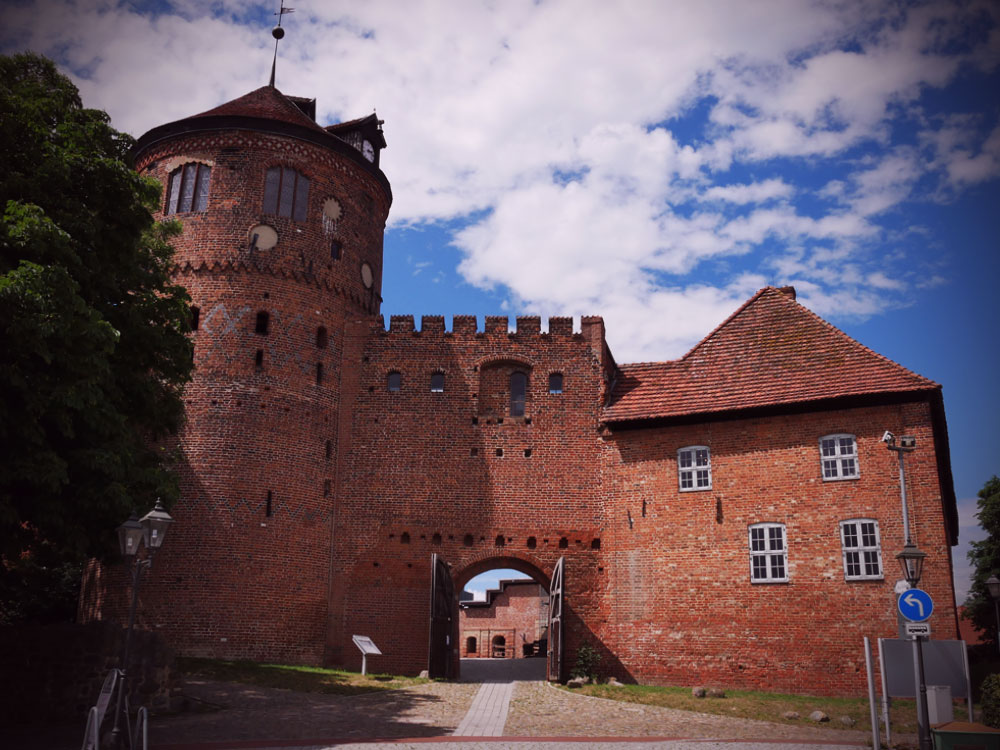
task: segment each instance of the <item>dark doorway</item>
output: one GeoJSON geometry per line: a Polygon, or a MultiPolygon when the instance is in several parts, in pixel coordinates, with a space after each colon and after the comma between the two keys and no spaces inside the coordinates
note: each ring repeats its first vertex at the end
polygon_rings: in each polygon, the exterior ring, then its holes
{"type": "Polygon", "coordinates": [[[435,553],[431,555],[431,604],[428,670],[430,678],[452,678],[452,646],[453,628],[456,621],[454,589],[449,565],[435,553]]]}

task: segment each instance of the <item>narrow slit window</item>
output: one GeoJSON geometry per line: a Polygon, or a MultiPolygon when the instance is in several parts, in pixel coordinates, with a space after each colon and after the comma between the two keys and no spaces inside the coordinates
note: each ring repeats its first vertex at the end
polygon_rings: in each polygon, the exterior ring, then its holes
{"type": "Polygon", "coordinates": [[[271,490],[267,490],[266,501],[265,513],[267,517],[271,517],[273,514],[273,507],[272,505],[273,495],[271,490]]]}
{"type": "Polygon", "coordinates": [[[510,416],[515,417],[523,417],[525,413],[525,407],[527,384],[527,375],[519,371],[514,371],[510,377],[510,416]]]}
{"type": "Polygon", "coordinates": [[[323,380],[323,363],[316,363],[315,372],[315,381],[317,385],[322,384],[323,380]]]}
{"type": "Polygon", "coordinates": [[[443,372],[436,372],[431,375],[430,382],[430,391],[434,393],[440,393],[444,391],[444,385],[445,377],[443,372]]]}
{"type": "Polygon", "coordinates": [[[199,327],[200,317],[200,308],[196,306],[192,306],[190,309],[190,323],[192,331],[197,331],[199,327]]]}
{"type": "Polygon", "coordinates": [[[265,311],[259,311],[256,316],[255,327],[255,333],[261,335],[267,335],[269,332],[269,313],[265,311]]]}
{"type": "Polygon", "coordinates": [[[316,347],[320,349],[326,349],[328,345],[328,333],[326,328],[322,326],[317,328],[316,337],[316,347]]]}
{"type": "Polygon", "coordinates": [[[332,239],[330,246],[330,255],[332,260],[339,260],[341,257],[342,249],[342,245],[341,241],[337,239],[332,239]]]}
{"type": "Polygon", "coordinates": [[[255,368],[259,371],[263,369],[263,365],[264,353],[262,349],[257,349],[255,355],[255,368]]]}

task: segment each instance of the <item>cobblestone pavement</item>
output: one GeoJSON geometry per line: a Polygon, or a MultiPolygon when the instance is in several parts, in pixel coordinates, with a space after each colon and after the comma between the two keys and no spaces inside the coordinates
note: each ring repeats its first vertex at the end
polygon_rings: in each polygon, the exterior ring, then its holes
{"type": "Polygon", "coordinates": [[[805,724],[793,725],[697,713],[656,706],[641,705],[582,695],[559,689],[543,682],[517,683],[504,732],[505,736],[639,737],[648,736],[694,739],[729,739],[804,740],[862,745],[870,741],[870,734],[851,730],[827,729],[805,724]]]}
{"type": "Polygon", "coordinates": [[[229,747],[267,748],[294,745],[298,747],[373,750],[380,748],[427,750],[428,743],[450,748],[585,748],[598,746],[605,748],[695,750],[732,749],[734,740],[760,740],[755,743],[738,742],[740,750],[779,747],[785,750],[806,746],[859,747],[871,742],[867,733],[764,722],[625,703],[566,692],[542,682],[516,682],[503,737],[491,739],[450,737],[465,716],[480,686],[476,683],[432,683],[384,693],[351,697],[318,695],[224,683],[189,680],[187,692],[210,711],[155,719],[150,729],[153,747],[210,747],[213,742],[233,743],[229,747]],[[365,739],[396,740],[390,743],[370,743],[365,739]]]}
{"type": "Polygon", "coordinates": [[[195,705],[206,710],[153,719],[150,728],[150,742],[155,746],[213,741],[382,738],[412,738],[448,735],[459,725],[479,688],[479,684],[435,682],[403,689],[355,696],[325,695],[202,680],[188,679],[184,690],[195,705]]]}

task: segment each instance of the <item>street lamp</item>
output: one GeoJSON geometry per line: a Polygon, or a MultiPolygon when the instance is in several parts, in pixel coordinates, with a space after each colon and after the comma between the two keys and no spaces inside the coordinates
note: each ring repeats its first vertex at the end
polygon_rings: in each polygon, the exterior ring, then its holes
{"type": "Polygon", "coordinates": [[[128,627],[119,670],[119,687],[114,722],[111,734],[111,748],[121,748],[121,722],[124,698],[127,692],[126,675],[130,645],[136,615],[138,589],[142,569],[151,568],[154,554],[162,546],[168,527],[173,521],[158,498],[153,509],[140,520],[135,511],[118,529],[120,552],[132,567],[132,595],[128,627]],[[143,559],[136,558],[142,541],[147,549],[147,556],[143,559]]]}
{"type": "MultiPolygon", "coordinates": [[[[916,439],[912,436],[901,436],[898,441],[893,433],[886,431],[882,438],[888,450],[896,452],[898,456],[900,490],[903,516],[904,548],[896,557],[899,561],[906,581],[910,588],[917,588],[921,579],[926,553],[918,549],[911,538],[907,503],[904,454],[916,450],[916,439]]],[[[927,694],[922,648],[922,636],[913,636],[913,650],[915,673],[918,686],[917,702],[918,738],[920,750],[931,750],[932,744],[929,730],[927,694]]]]}
{"type": "Polygon", "coordinates": [[[990,597],[993,601],[995,606],[995,612],[997,624],[997,638],[998,648],[1000,648],[1000,579],[994,574],[985,582],[990,597]]]}

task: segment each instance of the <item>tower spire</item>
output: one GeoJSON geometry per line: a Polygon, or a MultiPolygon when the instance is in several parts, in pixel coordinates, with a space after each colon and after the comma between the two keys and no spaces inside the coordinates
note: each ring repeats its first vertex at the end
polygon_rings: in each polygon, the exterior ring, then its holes
{"type": "Polygon", "coordinates": [[[286,8],[284,5],[284,0],[281,0],[279,11],[274,14],[278,16],[278,23],[272,30],[272,35],[275,40],[275,46],[269,85],[272,89],[275,85],[276,62],[278,45],[280,40],[284,37],[285,32],[281,25],[282,17],[284,14],[294,12],[294,8],[286,8]]]}

